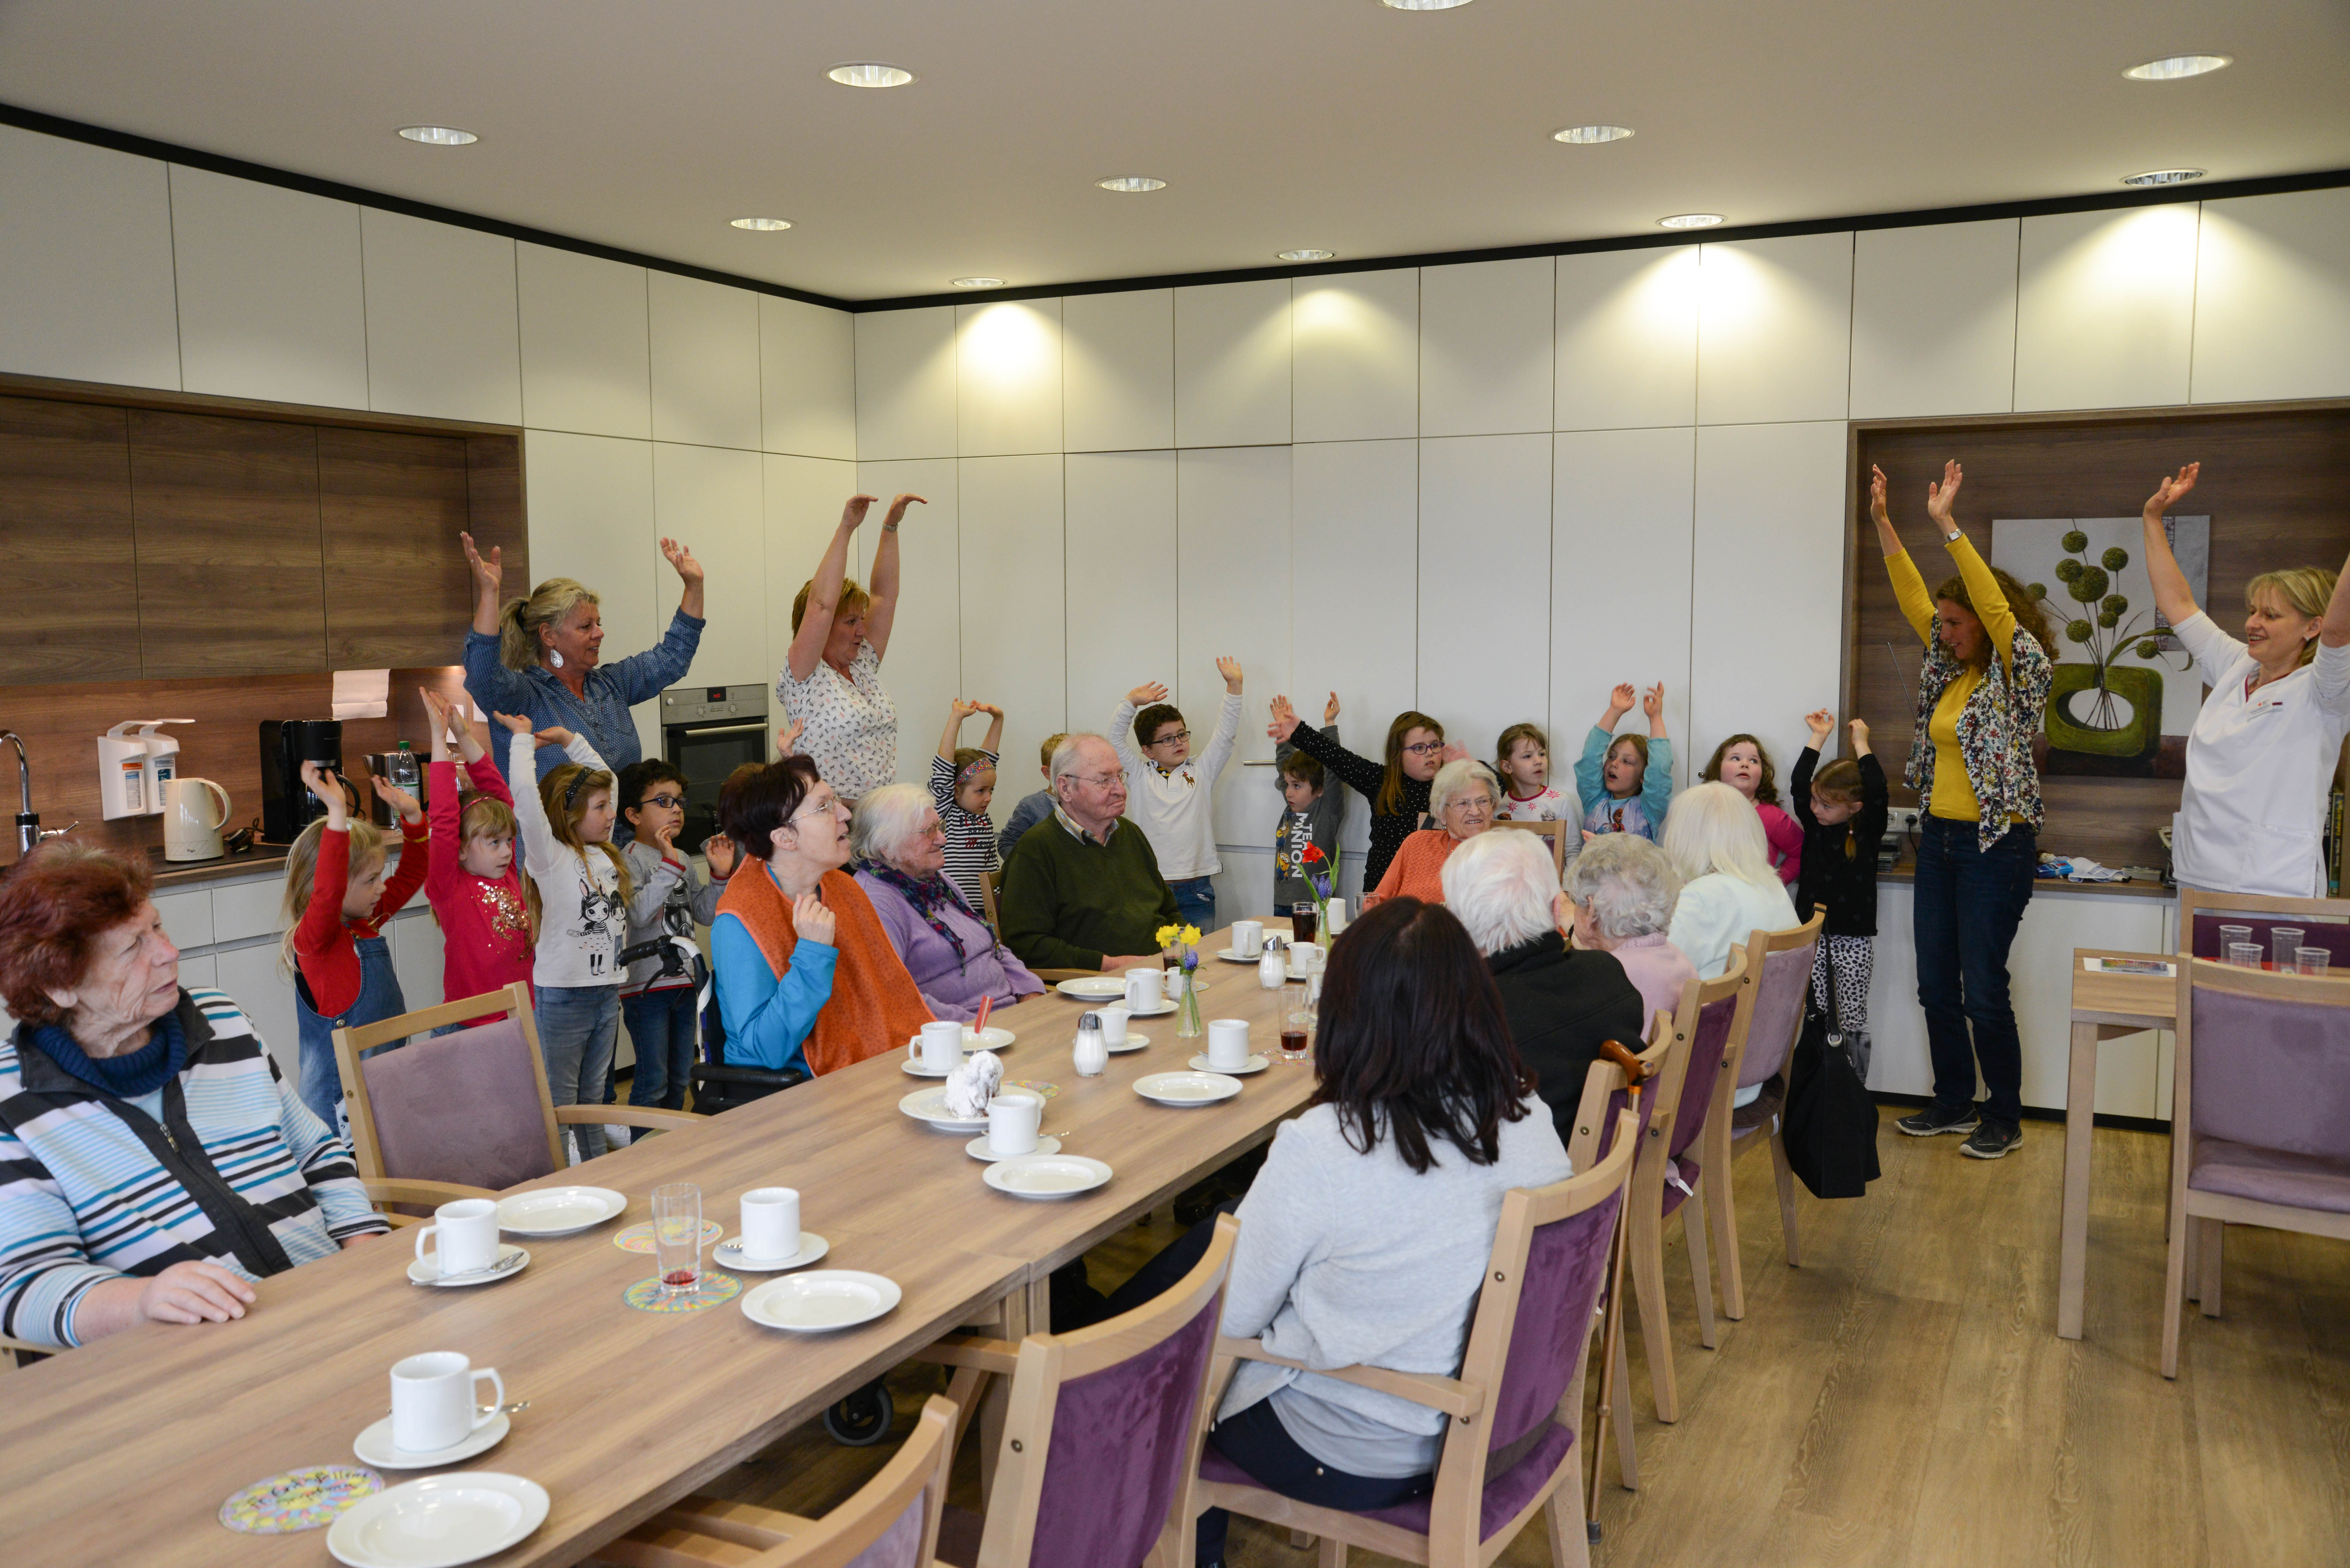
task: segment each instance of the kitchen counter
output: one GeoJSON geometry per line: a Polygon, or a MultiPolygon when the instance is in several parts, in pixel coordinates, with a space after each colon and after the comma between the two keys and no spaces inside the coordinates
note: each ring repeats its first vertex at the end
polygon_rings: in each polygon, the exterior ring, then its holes
{"type": "MultiPolygon", "coordinates": [[[[2055,878],[2035,877],[2033,884],[2034,896],[2044,893],[2083,894],[2090,896],[2174,899],[2176,891],[2154,878],[2120,882],[2074,882],[2055,878]]],[[[1914,884],[1916,866],[1914,858],[1906,855],[1892,870],[1878,872],[1879,883],[1914,884]]]]}
{"type": "Polygon", "coordinates": [[[145,854],[158,890],[182,889],[215,883],[264,876],[281,877],[290,846],[282,845],[261,845],[253,849],[211,860],[186,862],[167,861],[160,848],[149,848],[145,854]]]}

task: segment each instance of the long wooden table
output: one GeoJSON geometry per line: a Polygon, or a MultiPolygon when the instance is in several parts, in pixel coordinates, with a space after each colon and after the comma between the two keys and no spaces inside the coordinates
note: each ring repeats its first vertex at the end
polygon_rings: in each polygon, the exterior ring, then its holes
{"type": "Polygon", "coordinates": [[[2100,1042],[2151,1029],[2171,1028],[2175,1021],[2177,991],[2176,976],[2102,974],[2085,969],[2085,959],[2122,959],[2176,964],[2176,956],[2075,949],[2073,955],[2070,1040],[2060,1237],[2060,1270],[2057,1331],[2062,1338],[2083,1338],[2093,1121],[2100,1042]]]}
{"type": "Polygon", "coordinates": [[[650,1138],[537,1185],[602,1184],[630,1196],[627,1216],[577,1237],[528,1242],[532,1263],[514,1279],[467,1290],[417,1287],[403,1278],[414,1244],[400,1234],[263,1282],[247,1318],[226,1325],[145,1325],[0,1378],[0,1561],[13,1568],[99,1563],[328,1564],[324,1531],[275,1538],[237,1535],[215,1521],[220,1503],[250,1483],[303,1465],[352,1461],[352,1438],[388,1410],[388,1367],[405,1355],[452,1348],[502,1372],[510,1398],[532,1401],[501,1445],[460,1467],[528,1476],[551,1493],[551,1516],[527,1541],[488,1562],[502,1565],[574,1563],[962,1324],[991,1319],[1014,1335],[1043,1324],[1049,1272],[1272,1134],[1314,1091],[1311,1064],[1277,1060],[1282,994],[1259,988],[1254,968],[1206,961],[1202,1015],[1249,1020],[1253,1049],[1274,1060],[1233,1100],[1179,1109],[1142,1100],[1135,1078],[1184,1065],[1206,1040],[1178,1041],[1171,1014],[1137,1022],[1151,1042],[1090,1080],[1075,1075],[1069,1051],[1081,1005],[1052,992],[996,1014],[1019,1038],[1003,1054],[1008,1078],[1055,1084],[1043,1129],[1116,1171],[1106,1188],[1062,1200],[1024,1200],[986,1188],[965,1136],[942,1134],[899,1113],[901,1096],[936,1082],[902,1074],[899,1057],[881,1057],[715,1117],[706,1126],[650,1138]],[[831,1243],[820,1265],[885,1273],[904,1289],[902,1303],[876,1323],[827,1335],[795,1336],[754,1325],[732,1302],[694,1314],[658,1315],[628,1309],[621,1292],[651,1272],[651,1259],[612,1245],[617,1229],[647,1218],[651,1187],[677,1179],[702,1185],[705,1214],[735,1233],[743,1191],[778,1183],[802,1191],[804,1225],[831,1243]]]}

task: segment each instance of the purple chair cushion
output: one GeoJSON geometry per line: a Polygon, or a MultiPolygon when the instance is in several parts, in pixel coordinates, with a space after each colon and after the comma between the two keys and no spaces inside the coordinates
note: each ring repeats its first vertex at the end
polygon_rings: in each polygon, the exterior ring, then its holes
{"type": "MultiPolygon", "coordinates": [[[[1500,1476],[1487,1478],[1480,1507],[1480,1541],[1490,1539],[1531,1501],[1565,1462],[1575,1440],[1575,1434],[1567,1428],[1553,1424],[1524,1456],[1500,1476]]],[[[1367,1512],[1363,1517],[1423,1535],[1429,1531],[1432,1511],[1433,1495],[1422,1495],[1389,1508],[1367,1512]]]]}
{"type": "Polygon", "coordinates": [[[2300,945],[2324,948],[2329,952],[2331,964],[2334,969],[2350,968],[2350,925],[2316,919],[2198,912],[2195,920],[2193,956],[2219,961],[2226,956],[2220,950],[2220,926],[2242,925],[2252,928],[2252,940],[2261,949],[2263,959],[2270,957],[2272,928],[2282,925],[2304,930],[2300,945]]]}
{"type": "Polygon", "coordinates": [[[919,1563],[927,1490],[917,1494],[887,1530],[849,1562],[848,1568],[929,1568],[919,1563]]]}
{"type": "Polygon", "coordinates": [[[1661,1198],[1661,1212],[1667,1216],[1673,1215],[1694,1191],[1700,1176],[1700,1167],[1693,1158],[1684,1155],[1674,1157],[1662,1186],[1661,1198]]]}
{"type": "Polygon", "coordinates": [[[2240,1197],[2265,1203],[2334,1213],[2350,1213],[2350,1161],[2261,1147],[2203,1135],[2196,1139],[2188,1185],[2193,1190],[2240,1197]]]}
{"type": "Polygon", "coordinates": [[[2337,1161],[2350,1160],[2350,1006],[2225,993],[2198,984],[2192,997],[2192,1124],[2196,1134],[2262,1148],[2337,1161]]]}
{"type": "Polygon", "coordinates": [[[401,1049],[362,1059],[361,1064],[387,1178],[435,1180],[499,1190],[553,1173],[537,1072],[518,1022],[505,1019],[438,1037],[416,1037],[401,1049]]]}
{"type": "Polygon", "coordinates": [[[1816,943],[1765,955],[1737,1086],[1742,1089],[1760,1085],[1782,1070],[1792,1052],[1816,956],[1816,943]]]}
{"type": "Polygon", "coordinates": [[[1694,1144],[1702,1130],[1735,1014],[1736,1002],[1734,994],[1704,1005],[1700,1010],[1669,1152],[1677,1156],[1694,1144]]]}
{"type": "Polygon", "coordinates": [[[1618,1191],[1588,1210],[1536,1229],[1531,1241],[1501,1385],[1490,1399],[1489,1449],[1501,1450],[1518,1441],[1554,1415],[1573,1374],[1581,1345],[1589,1335],[1622,1195],[1618,1191]]]}
{"type": "Polygon", "coordinates": [[[1212,1299],[1192,1320],[1167,1339],[1113,1366],[1063,1383],[1058,1395],[1029,1568],[1138,1568],[1158,1542],[1189,1459],[1189,1440],[1222,1303],[1212,1299]]]}

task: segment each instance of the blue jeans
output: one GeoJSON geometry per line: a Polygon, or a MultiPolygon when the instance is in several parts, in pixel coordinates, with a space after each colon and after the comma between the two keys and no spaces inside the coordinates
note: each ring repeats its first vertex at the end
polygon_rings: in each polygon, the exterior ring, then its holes
{"type": "MultiPolygon", "coordinates": [[[[613,1059],[619,1020],[619,986],[560,987],[540,985],[536,992],[536,1020],[552,1102],[556,1106],[600,1104],[613,1059]]],[[[575,1127],[581,1159],[595,1158],[606,1151],[603,1128],[583,1124],[575,1127]]]]}
{"type": "Polygon", "coordinates": [[[2032,893],[2037,839],[2031,828],[2014,824],[1988,851],[1979,848],[1976,824],[1928,815],[1921,828],[1914,892],[1914,939],[1920,1004],[1926,1013],[1937,1110],[1961,1111],[1973,1101],[1978,1064],[1987,1097],[1981,1113],[1987,1121],[2020,1126],[2021,1042],[2012,1001],[2008,965],[2009,950],[2032,893]]]}
{"type": "Polygon", "coordinates": [[[691,986],[681,986],[623,996],[619,1006],[636,1053],[629,1101],[632,1106],[682,1109],[697,1045],[695,992],[691,986]]]}
{"type": "Polygon", "coordinates": [[[1215,929],[1216,899],[1211,877],[1201,877],[1170,883],[1176,898],[1178,922],[1194,925],[1204,934],[1215,929]]]}

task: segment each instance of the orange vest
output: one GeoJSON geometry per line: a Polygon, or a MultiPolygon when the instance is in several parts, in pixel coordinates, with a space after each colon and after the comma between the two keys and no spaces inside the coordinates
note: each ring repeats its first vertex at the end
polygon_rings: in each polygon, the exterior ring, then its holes
{"type": "MultiPolygon", "coordinates": [[[[818,1076],[903,1047],[932,1017],[862,888],[848,876],[837,870],[825,873],[818,889],[835,917],[837,956],[831,998],[819,1012],[803,1049],[810,1072],[818,1076]]],[[[729,878],[717,910],[739,918],[778,977],[785,973],[797,940],[789,902],[764,864],[747,859],[742,873],[729,878]]]]}

